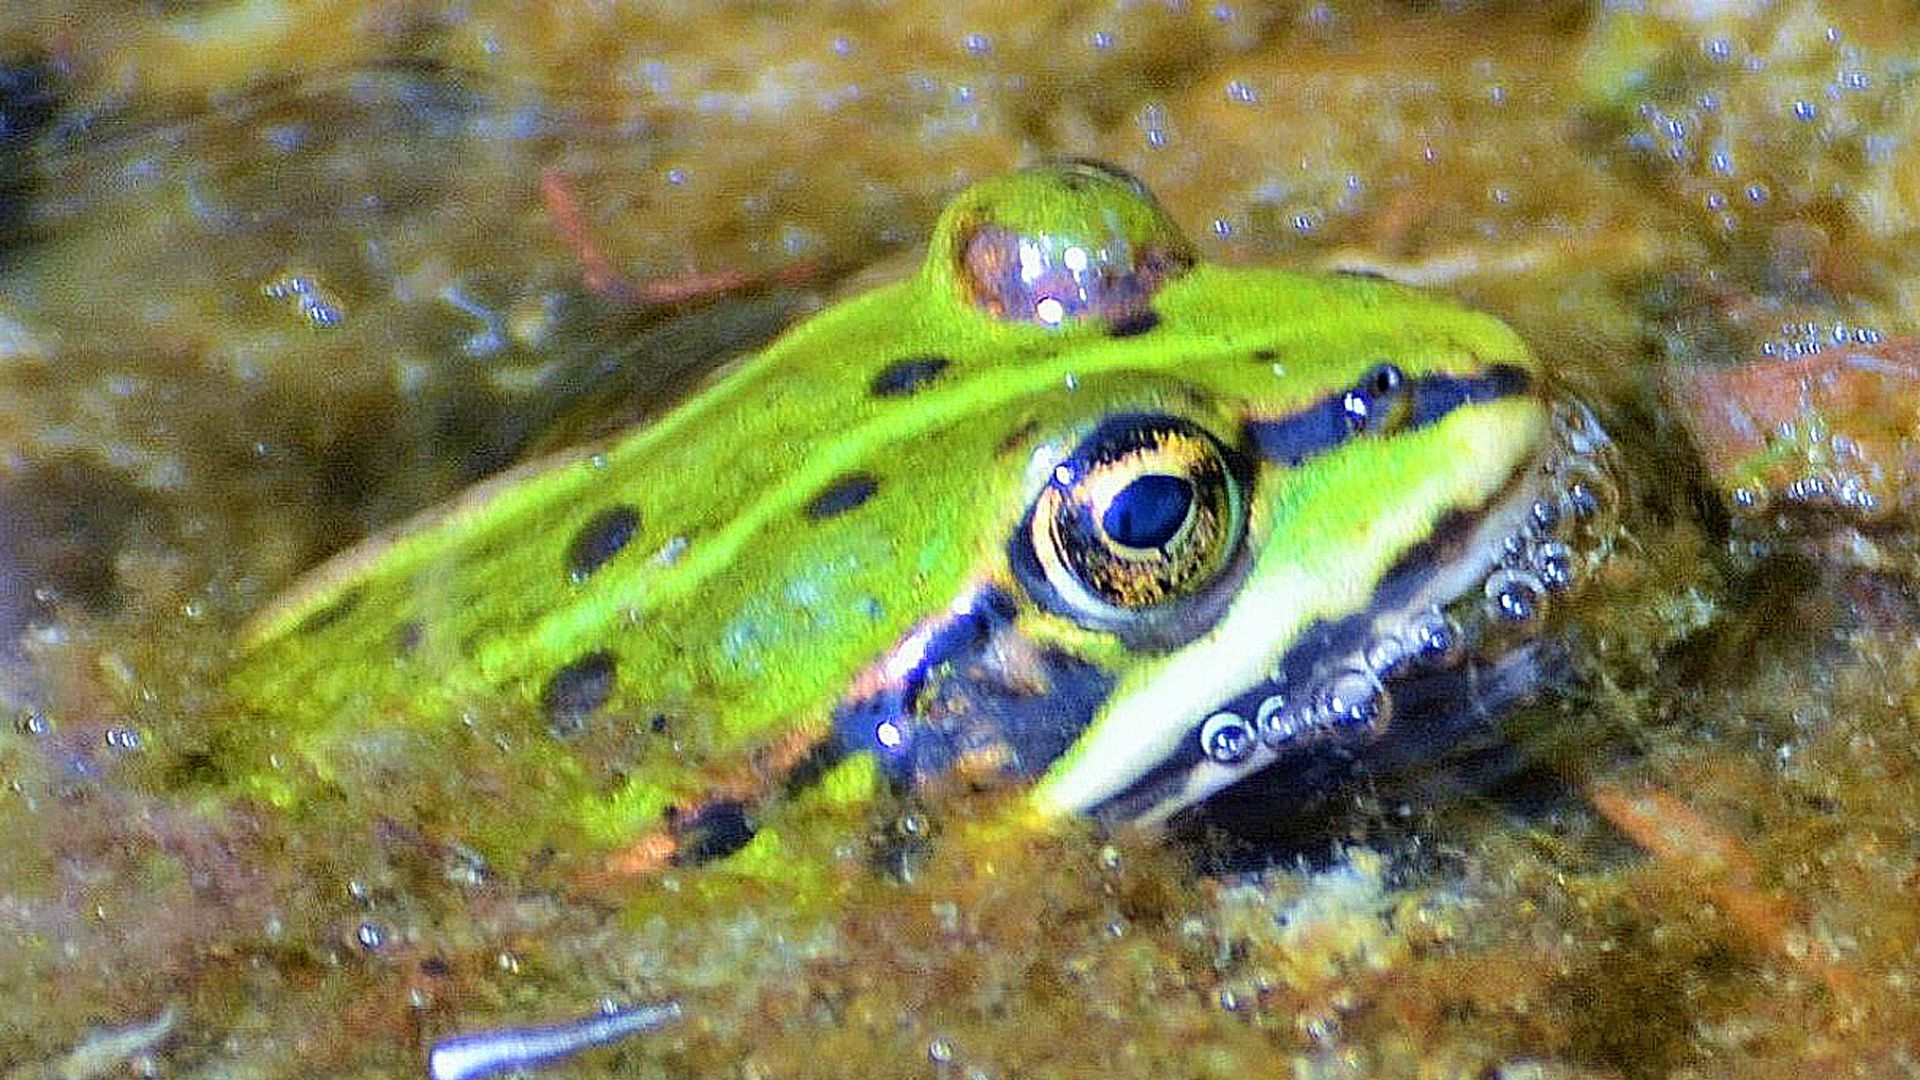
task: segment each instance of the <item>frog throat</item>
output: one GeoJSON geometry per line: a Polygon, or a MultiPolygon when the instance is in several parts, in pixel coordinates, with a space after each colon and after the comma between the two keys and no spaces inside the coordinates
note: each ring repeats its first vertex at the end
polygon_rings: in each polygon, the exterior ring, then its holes
{"type": "MultiPolygon", "coordinates": [[[[1364,611],[1309,627],[1276,659],[1267,678],[1233,693],[1197,721],[1172,754],[1137,773],[1090,786],[1098,796],[1062,808],[1109,822],[1156,823],[1226,787],[1281,763],[1360,748],[1399,727],[1430,725],[1443,712],[1451,723],[1481,723],[1532,691],[1539,672],[1519,660],[1547,624],[1548,611],[1606,557],[1613,543],[1618,492],[1612,445],[1583,406],[1556,403],[1546,443],[1481,510],[1449,518],[1381,580],[1364,611]]],[[[909,636],[863,677],[835,713],[840,749],[873,751],[894,779],[910,787],[952,777],[1036,779],[1073,746],[1115,690],[1112,675],[1065,650],[1031,640],[1023,629],[1020,604],[1006,588],[983,580],[909,636]]]]}

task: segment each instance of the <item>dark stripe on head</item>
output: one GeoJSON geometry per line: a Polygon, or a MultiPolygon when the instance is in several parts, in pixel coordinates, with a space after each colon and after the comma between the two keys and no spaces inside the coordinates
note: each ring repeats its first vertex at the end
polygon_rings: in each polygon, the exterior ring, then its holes
{"type": "Polygon", "coordinates": [[[815,785],[848,756],[848,748],[836,737],[830,735],[820,739],[798,760],[780,780],[781,793],[788,798],[797,797],[815,785]]]}
{"type": "Polygon", "coordinates": [[[939,355],[930,354],[909,357],[894,361],[874,376],[869,387],[871,394],[878,397],[898,397],[912,395],[933,382],[951,363],[950,359],[939,355]]]}
{"type": "Polygon", "coordinates": [[[838,478],[832,484],[809,501],[804,510],[806,517],[812,521],[822,521],[855,509],[864,504],[877,490],[880,481],[869,473],[851,473],[838,478]]]}
{"type": "MultiPolygon", "coordinates": [[[[1296,412],[1282,417],[1249,421],[1246,426],[1249,438],[1261,458],[1295,466],[1337,448],[1367,428],[1357,423],[1353,405],[1355,396],[1372,393],[1369,383],[1378,379],[1377,368],[1352,387],[1344,388],[1296,412]]],[[[1460,406],[1529,393],[1532,379],[1524,369],[1509,365],[1493,365],[1477,375],[1463,376],[1435,373],[1408,381],[1395,392],[1407,395],[1400,430],[1416,429],[1436,423],[1460,406]]]]}
{"type": "Polygon", "coordinates": [[[1511,365],[1494,365],[1477,375],[1461,376],[1434,373],[1413,382],[1413,407],[1408,427],[1419,428],[1439,421],[1454,409],[1469,403],[1478,403],[1529,393],[1533,382],[1527,370],[1511,365]]]}

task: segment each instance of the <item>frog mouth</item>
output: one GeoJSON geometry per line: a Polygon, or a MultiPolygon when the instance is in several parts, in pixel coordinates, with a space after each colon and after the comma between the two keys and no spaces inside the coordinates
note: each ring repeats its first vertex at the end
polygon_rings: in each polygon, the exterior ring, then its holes
{"type": "Polygon", "coordinates": [[[1551,411],[1551,435],[1539,453],[1514,475],[1505,492],[1477,511],[1446,520],[1383,579],[1365,611],[1312,625],[1277,660],[1267,677],[1218,705],[1167,758],[1087,810],[1102,821],[1156,823],[1258,773],[1269,777],[1292,769],[1295,783],[1316,788],[1359,756],[1384,766],[1441,748],[1532,695],[1552,676],[1553,657],[1542,639],[1552,612],[1609,556],[1617,535],[1618,473],[1612,444],[1584,405],[1556,402],[1551,411]]]}

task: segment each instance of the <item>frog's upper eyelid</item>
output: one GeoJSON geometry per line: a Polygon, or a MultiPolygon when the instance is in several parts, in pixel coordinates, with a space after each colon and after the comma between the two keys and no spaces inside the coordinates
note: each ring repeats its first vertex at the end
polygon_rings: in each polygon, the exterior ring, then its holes
{"type": "MultiPolygon", "coordinates": [[[[1366,429],[1354,423],[1351,395],[1369,393],[1377,369],[1370,370],[1354,387],[1344,387],[1297,411],[1280,417],[1251,419],[1246,424],[1246,435],[1259,457],[1279,464],[1297,465],[1334,449],[1366,429]]],[[[1406,395],[1409,403],[1400,426],[1402,430],[1420,428],[1439,421],[1459,406],[1529,393],[1532,379],[1526,369],[1498,363],[1475,375],[1430,374],[1404,381],[1394,392],[1406,395]]]]}

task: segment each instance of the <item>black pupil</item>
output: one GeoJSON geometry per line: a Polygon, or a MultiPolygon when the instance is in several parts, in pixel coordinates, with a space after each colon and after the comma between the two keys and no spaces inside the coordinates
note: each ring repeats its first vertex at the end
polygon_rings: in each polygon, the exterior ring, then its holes
{"type": "Polygon", "coordinates": [[[1184,478],[1162,474],[1147,474],[1134,479],[1111,501],[1102,518],[1102,526],[1111,539],[1124,546],[1147,549],[1161,549],[1175,536],[1187,517],[1193,498],[1190,483],[1184,478]]]}

